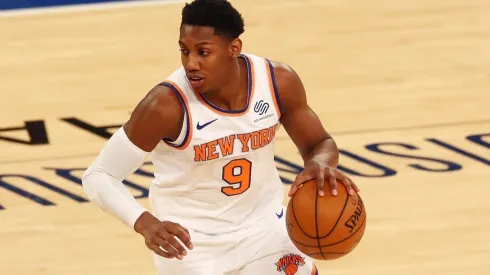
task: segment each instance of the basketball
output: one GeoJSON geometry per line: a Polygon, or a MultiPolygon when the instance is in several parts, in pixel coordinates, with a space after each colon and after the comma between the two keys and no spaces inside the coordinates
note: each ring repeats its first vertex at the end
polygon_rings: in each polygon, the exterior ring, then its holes
{"type": "Polygon", "coordinates": [[[366,211],[363,201],[357,192],[354,196],[349,196],[345,187],[339,182],[337,192],[337,196],[333,196],[327,189],[323,197],[319,197],[316,180],[311,180],[304,183],[291,198],[288,204],[286,214],[286,221],[289,237],[293,243],[299,250],[312,258],[320,260],[331,260],[339,258],[351,252],[358,244],[362,238],[366,227],[366,211]]]}

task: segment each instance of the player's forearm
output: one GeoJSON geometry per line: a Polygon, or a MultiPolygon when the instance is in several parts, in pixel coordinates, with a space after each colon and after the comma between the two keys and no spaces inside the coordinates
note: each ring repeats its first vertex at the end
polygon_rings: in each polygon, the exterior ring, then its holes
{"type": "Polygon", "coordinates": [[[121,128],[113,135],[94,161],[83,175],[82,180],[83,188],[89,199],[106,212],[113,215],[122,221],[128,226],[134,228],[134,224],[138,217],[146,211],[135,199],[122,182],[128,176],[138,169],[145,160],[148,154],[133,144],[125,134],[124,130],[121,128]]]}
{"type": "Polygon", "coordinates": [[[312,150],[308,152],[303,154],[303,159],[305,164],[314,159],[316,162],[325,164],[331,167],[337,167],[339,159],[339,154],[337,146],[335,142],[332,138],[327,138],[315,145],[312,150]]]}
{"type": "Polygon", "coordinates": [[[90,201],[95,204],[104,211],[116,217],[129,227],[133,228],[136,220],[147,210],[139,204],[121,181],[114,178],[103,171],[99,171],[95,169],[89,169],[84,175],[82,180],[84,189],[90,201]]]}

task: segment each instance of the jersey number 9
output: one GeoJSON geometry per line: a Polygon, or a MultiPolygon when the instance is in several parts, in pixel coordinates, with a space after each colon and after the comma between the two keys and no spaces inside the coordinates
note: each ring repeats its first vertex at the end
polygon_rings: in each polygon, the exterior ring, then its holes
{"type": "Polygon", "coordinates": [[[248,160],[243,158],[241,159],[236,159],[232,160],[226,164],[223,168],[222,179],[231,186],[222,187],[221,192],[228,196],[233,196],[241,194],[248,190],[250,186],[251,180],[251,175],[252,163],[248,160]]]}

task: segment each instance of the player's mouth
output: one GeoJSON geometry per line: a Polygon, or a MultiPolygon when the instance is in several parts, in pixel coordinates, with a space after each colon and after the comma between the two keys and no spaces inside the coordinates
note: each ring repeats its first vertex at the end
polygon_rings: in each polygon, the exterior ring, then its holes
{"type": "Polygon", "coordinates": [[[188,78],[191,85],[194,89],[200,88],[204,83],[204,77],[203,77],[196,75],[189,75],[188,78]]]}

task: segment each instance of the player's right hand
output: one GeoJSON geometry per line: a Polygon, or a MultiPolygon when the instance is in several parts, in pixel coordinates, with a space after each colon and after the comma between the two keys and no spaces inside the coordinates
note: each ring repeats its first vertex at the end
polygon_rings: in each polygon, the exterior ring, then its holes
{"type": "Polygon", "coordinates": [[[193,248],[188,230],[183,227],[179,224],[168,221],[161,221],[146,211],[135,223],[135,230],[144,237],[146,246],[155,253],[165,258],[176,258],[181,260],[188,254],[182,243],[189,249],[192,250],[193,248]],[[180,243],[177,238],[181,241],[180,243]]]}

